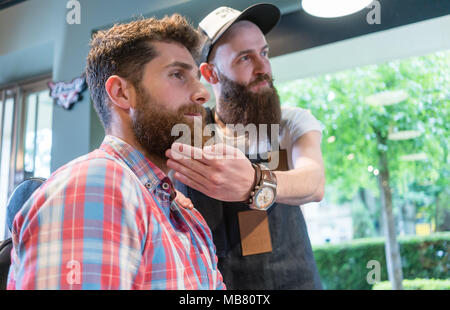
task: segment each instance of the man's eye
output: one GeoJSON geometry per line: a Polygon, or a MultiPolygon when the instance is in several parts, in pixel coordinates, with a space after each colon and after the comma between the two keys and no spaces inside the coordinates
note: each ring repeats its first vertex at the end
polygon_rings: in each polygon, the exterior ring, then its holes
{"type": "Polygon", "coordinates": [[[238,60],[241,61],[245,61],[249,59],[249,56],[247,55],[243,56],[238,60]]]}
{"type": "Polygon", "coordinates": [[[178,71],[176,72],[174,72],[170,75],[173,77],[177,79],[178,79],[182,80],[184,77],[182,73],[178,71]]]}
{"type": "Polygon", "coordinates": [[[264,57],[267,57],[269,53],[268,51],[264,51],[260,54],[264,57]]]}

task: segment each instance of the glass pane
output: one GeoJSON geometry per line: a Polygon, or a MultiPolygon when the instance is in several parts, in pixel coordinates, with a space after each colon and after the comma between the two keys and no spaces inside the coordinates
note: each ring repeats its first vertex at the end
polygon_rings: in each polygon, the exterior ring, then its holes
{"type": "Polygon", "coordinates": [[[37,138],[35,160],[35,168],[34,175],[37,176],[47,178],[50,176],[50,161],[51,157],[52,135],[52,116],[53,100],[49,96],[49,94],[47,90],[42,91],[38,94],[39,98],[38,102],[37,133],[37,138]]]}
{"type": "MultiPolygon", "coordinates": [[[[1,130],[3,123],[2,125],[2,120],[3,106],[2,95],[2,91],[0,91],[0,132],[1,134],[1,130]]],[[[1,140],[1,136],[0,138],[1,140]]]]}
{"type": "Polygon", "coordinates": [[[26,107],[27,107],[26,116],[25,142],[24,167],[26,172],[34,172],[34,147],[35,143],[34,139],[35,135],[35,129],[36,107],[36,98],[37,98],[36,94],[31,94],[27,96],[27,100],[26,107]]]}
{"type": "Polygon", "coordinates": [[[6,221],[6,205],[8,197],[9,183],[9,178],[11,147],[12,128],[13,122],[14,103],[14,99],[8,98],[5,103],[5,112],[3,124],[3,131],[1,139],[2,146],[0,172],[0,240],[4,238],[5,227],[6,221]]]}

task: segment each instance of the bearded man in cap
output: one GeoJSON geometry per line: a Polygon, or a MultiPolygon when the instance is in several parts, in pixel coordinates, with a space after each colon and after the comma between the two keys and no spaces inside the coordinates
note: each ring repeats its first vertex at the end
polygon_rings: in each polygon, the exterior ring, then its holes
{"type": "Polygon", "coordinates": [[[320,145],[322,137],[322,125],[308,111],[300,108],[281,108],[277,92],[273,85],[268,45],[264,35],[276,26],[280,18],[279,8],[269,4],[257,4],[241,12],[228,7],[218,8],[205,17],[198,26],[207,36],[203,46],[203,62],[200,67],[204,79],[212,85],[216,100],[215,108],[207,110],[207,122],[218,126],[214,137],[217,144],[200,149],[187,146],[174,145],[165,153],[169,158],[167,165],[174,170],[178,189],[188,196],[206,220],[212,231],[219,259],[219,268],[229,289],[322,289],[304,219],[299,205],[311,202],[318,202],[323,199],[325,179],[320,145]],[[247,132],[240,136],[230,129],[230,125],[257,126],[260,139],[247,132]],[[236,151],[237,140],[244,140],[245,152],[236,151]],[[269,133],[263,132],[265,128],[269,129],[269,133]]]}

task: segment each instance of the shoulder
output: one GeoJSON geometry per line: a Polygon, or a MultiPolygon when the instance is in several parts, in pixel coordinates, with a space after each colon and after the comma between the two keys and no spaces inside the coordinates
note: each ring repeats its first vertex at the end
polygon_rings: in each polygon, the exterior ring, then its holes
{"type": "Polygon", "coordinates": [[[61,221],[60,215],[72,213],[72,210],[84,210],[85,215],[97,214],[105,214],[115,212],[121,212],[126,209],[134,213],[144,214],[147,207],[142,191],[142,186],[129,169],[117,159],[102,150],[96,150],[90,153],[77,158],[66,164],[55,171],[40,188],[36,190],[23,206],[20,212],[20,219],[15,223],[17,229],[39,218],[39,222],[61,221]]]}
{"type": "Polygon", "coordinates": [[[131,171],[125,167],[125,164],[120,162],[120,160],[101,150],[95,150],[95,151],[77,158],[68,163],[56,170],[42,186],[40,191],[47,200],[52,197],[72,195],[92,196],[97,194],[118,193],[124,190],[124,185],[126,185],[127,194],[132,195],[139,187],[139,183],[136,177],[134,177],[131,171]]]}
{"type": "Polygon", "coordinates": [[[56,178],[57,179],[67,175],[71,179],[77,177],[86,177],[99,176],[111,173],[117,174],[118,173],[122,173],[126,170],[125,164],[120,162],[120,160],[101,150],[98,149],[90,153],[79,157],[73,160],[61,167],[53,173],[49,179],[49,181],[56,178]]]}
{"type": "Polygon", "coordinates": [[[280,125],[280,132],[282,137],[288,139],[291,143],[307,132],[315,130],[322,133],[324,126],[309,110],[297,107],[282,107],[282,119],[280,125]]]}
{"type": "Polygon", "coordinates": [[[287,122],[314,121],[318,121],[316,117],[314,117],[310,111],[311,110],[301,108],[299,107],[283,107],[281,108],[282,116],[282,120],[286,121],[287,122]]]}

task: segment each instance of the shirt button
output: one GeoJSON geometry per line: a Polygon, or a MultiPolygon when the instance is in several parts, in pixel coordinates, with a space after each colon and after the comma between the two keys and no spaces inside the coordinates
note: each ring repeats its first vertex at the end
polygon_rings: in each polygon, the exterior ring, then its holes
{"type": "Polygon", "coordinates": [[[162,186],[163,189],[167,191],[170,187],[168,183],[163,183],[162,186]]]}
{"type": "Polygon", "coordinates": [[[152,183],[148,182],[146,184],[145,182],[145,187],[149,189],[151,188],[151,184],[152,183]]]}

